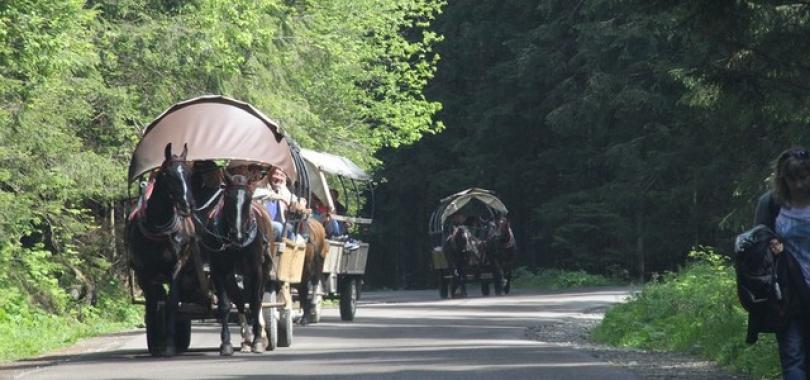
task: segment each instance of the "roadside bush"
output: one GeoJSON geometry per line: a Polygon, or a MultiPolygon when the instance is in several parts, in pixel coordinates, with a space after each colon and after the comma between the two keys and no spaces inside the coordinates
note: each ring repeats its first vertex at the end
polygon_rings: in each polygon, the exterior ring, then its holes
{"type": "Polygon", "coordinates": [[[32,306],[26,295],[20,289],[13,287],[0,287],[0,362],[13,360],[34,355],[67,345],[81,338],[133,327],[142,321],[142,309],[130,304],[129,299],[119,282],[115,278],[111,278],[99,287],[98,301],[94,307],[80,302],[72,301],[59,307],[64,311],[58,314],[38,307],[32,306]]]}
{"type": "Polygon", "coordinates": [[[654,350],[678,351],[696,354],[759,378],[778,377],[780,372],[774,334],[761,334],[759,342],[754,345],[745,345],[746,325],[746,314],[739,304],[736,294],[734,271],[729,259],[708,248],[702,248],[689,253],[692,261],[678,273],[667,273],[660,279],[649,283],[629,302],[617,305],[607,312],[602,324],[592,332],[594,340],[618,346],[654,350]]]}
{"type": "Polygon", "coordinates": [[[542,269],[533,271],[525,267],[518,267],[513,272],[513,287],[518,288],[531,288],[560,289],[580,287],[614,285],[620,282],[600,275],[590,274],[584,271],[567,271],[556,269],[542,269]]]}

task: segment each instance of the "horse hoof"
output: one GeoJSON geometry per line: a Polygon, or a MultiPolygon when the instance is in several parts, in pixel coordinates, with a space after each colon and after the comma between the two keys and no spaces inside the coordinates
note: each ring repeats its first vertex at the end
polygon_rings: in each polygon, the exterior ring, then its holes
{"type": "Polygon", "coordinates": [[[164,349],[163,354],[164,357],[172,357],[176,355],[176,351],[175,347],[174,347],[169,346],[164,349]]]}
{"type": "Polygon", "coordinates": [[[265,352],[265,345],[263,345],[261,340],[255,341],[252,347],[252,352],[255,353],[261,353],[265,352]]]}
{"type": "Polygon", "coordinates": [[[220,355],[223,356],[232,356],[234,352],[233,347],[229,344],[223,343],[220,347],[220,355]]]}
{"type": "Polygon", "coordinates": [[[244,341],[241,345],[241,347],[240,351],[244,353],[252,352],[251,351],[251,346],[249,343],[245,342],[244,341]]]}

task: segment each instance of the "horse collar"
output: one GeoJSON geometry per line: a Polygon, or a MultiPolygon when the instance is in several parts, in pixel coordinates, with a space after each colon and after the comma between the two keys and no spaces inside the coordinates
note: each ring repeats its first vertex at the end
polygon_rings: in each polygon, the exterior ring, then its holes
{"type": "Polygon", "coordinates": [[[180,227],[179,218],[176,214],[166,224],[152,228],[145,223],[146,218],[144,212],[144,217],[137,218],[136,223],[143,235],[150,240],[157,241],[162,241],[166,240],[175,233],[178,232],[180,227]]]}

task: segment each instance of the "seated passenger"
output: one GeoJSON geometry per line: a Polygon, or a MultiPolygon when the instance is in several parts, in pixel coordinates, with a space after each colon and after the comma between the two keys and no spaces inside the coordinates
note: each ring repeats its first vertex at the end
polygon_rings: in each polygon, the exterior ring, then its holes
{"type": "MultiPolygon", "coordinates": [[[[335,209],[333,215],[347,216],[348,209],[339,201],[339,192],[335,189],[330,189],[330,195],[332,199],[335,209]]],[[[333,236],[348,235],[348,228],[351,227],[351,223],[347,222],[339,221],[335,221],[335,225],[334,230],[332,234],[333,236]]],[[[329,233],[329,230],[326,231],[329,233]]]]}
{"type": "Polygon", "coordinates": [[[467,219],[465,215],[460,212],[457,212],[452,215],[451,220],[453,225],[456,226],[460,226],[464,224],[467,219]]]}
{"type": "Polygon", "coordinates": [[[277,241],[282,241],[282,232],[286,228],[286,237],[290,239],[295,239],[292,225],[286,221],[286,212],[288,209],[296,212],[307,212],[306,204],[306,200],[295,195],[287,188],[287,176],[285,172],[277,167],[273,167],[270,172],[269,183],[265,186],[261,186],[254,191],[253,199],[263,201],[270,215],[272,227],[277,241]]]}
{"type": "Polygon", "coordinates": [[[333,238],[342,235],[343,232],[339,223],[333,216],[333,215],[329,210],[328,206],[323,203],[317,196],[313,195],[312,198],[312,204],[313,216],[323,224],[324,226],[327,238],[333,238]]]}
{"type": "Polygon", "coordinates": [[[312,202],[311,206],[312,212],[312,216],[319,221],[324,222],[329,212],[328,206],[323,203],[317,196],[313,194],[312,197],[312,202]]]}

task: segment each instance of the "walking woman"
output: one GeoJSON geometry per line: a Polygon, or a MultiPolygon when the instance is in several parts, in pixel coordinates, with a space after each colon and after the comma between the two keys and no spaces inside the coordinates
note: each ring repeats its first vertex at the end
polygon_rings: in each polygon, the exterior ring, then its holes
{"type": "Polygon", "coordinates": [[[780,360],[784,379],[808,380],[808,366],[810,362],[810,312],[810,301],[808,297],[810,286],[810,153],[803,148],[792,148],[781,153],[777,159],[772,188],[760,198],[756,209],[755,224],[762,224],[771,228],[782,240],[773,239],[770,246],[771,253],[775,255],[782,268],[780,282],[786,287],[785,292],[796,296],[789,299],[782,312],[767,317],[779,320],[771,321],[777,338],[780,360]]]}

